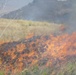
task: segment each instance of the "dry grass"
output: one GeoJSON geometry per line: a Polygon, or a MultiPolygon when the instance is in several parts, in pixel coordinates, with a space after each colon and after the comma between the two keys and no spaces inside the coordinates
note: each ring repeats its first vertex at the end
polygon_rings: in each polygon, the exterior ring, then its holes
{"type": "Polygon", "coordinates": [[[0,19],[0,36],[6,27],[6,29],[4,33],[3,34],[0,38],[0,40],[2,40],[6,41],[7,39],[10,40],[21,40],[19,39],[26,38],[24,37],[30,33],[34,33],[36,35],[40,35],[44,34],[42,35],[46,34],[55,33],[59,32],[59,27],[62,25],[58,25],[53,23],[41,22],[37,22],[22,20],[12,20],[4,19],[0,19]],[[9,25],[8,27],[6,26],[9,25]]]}

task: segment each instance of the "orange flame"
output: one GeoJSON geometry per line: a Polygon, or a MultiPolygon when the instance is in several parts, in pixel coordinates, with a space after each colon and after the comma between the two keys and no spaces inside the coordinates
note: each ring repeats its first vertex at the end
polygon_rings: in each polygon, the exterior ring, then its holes
{"type": "Polygon", "coordinates": [[[13,72],[17,70],[15,69],[21,70],[26,67],[31,65],[34,65],[35,63],[39,64],[39,62],[45,58],[45,59],[49,58],[48,59],[46,63],[47,66],[48,64],[52,65],[52,63],[55,59],[55,61],[58,59],[62,61],[67,60],[67,56],[76,56],[76,32],[75,32],[71,34],[65,34],[57,36],[52,35],[46,36],[42,36],[40,37],[39,35],[39,38],[37,37],[30,41],[28,40],[34,37],[33,35],[29,35],[29,37],[26,37],[28,41],[23,43],[24,42],[21,42],[14,46],[9,49],[8,47],[7,51],[5,51],[7,47],[8,42],[7,44],[6,42],[6,46],[1,46],[0,53],[1,51],[0,55],[1,61],[2,59],[2,64],[0,65],[3,65],[3,63],[6,63],[6,68],[8,68],[8,69],[13,71],[13,72]]]}

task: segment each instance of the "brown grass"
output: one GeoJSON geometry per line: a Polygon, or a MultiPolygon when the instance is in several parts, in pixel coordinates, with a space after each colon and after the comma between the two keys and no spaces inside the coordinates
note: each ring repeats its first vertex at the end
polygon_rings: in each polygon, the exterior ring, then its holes
{"type": "Polygon", "coordinates": [[[46,34],[55,33],[59,32],[59,27],[62,25],[58,25],[53,23],[41,22],[37,22],[22,20],[12,20],[4,19],[0,19],[0,36],[6,27],[6,29],[4,33],[3,34],[0,38],[0,40],[2,40],[6,41],[7,39],[10,40],[21,40],[19,39],[26,38],[24,37],[30,33],[34,33],[36,35],[40,35],[44,34],[42,35],[46,34]],[[9,25],[8,27],[6,26],[9,25]]]}

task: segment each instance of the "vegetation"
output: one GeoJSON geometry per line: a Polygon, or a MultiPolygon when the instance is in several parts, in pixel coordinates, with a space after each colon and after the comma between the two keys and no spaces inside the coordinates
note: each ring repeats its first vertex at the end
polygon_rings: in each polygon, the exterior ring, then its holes
{"type": "Polygon", "coordinates": [[[64,34],[56,36],[52,35],[48,35],[52,33],[56,34],[62,32],[64,30],[64,26],[55,24],[54,23],[40,22],[25,21],[21,20],[14,20],[0,19],[0,35],[1,33],[0,42],[0,75],[5,75],[3,74],[10,75],[76,75],[76,42],[75,43],[76,38],[76,34],[75,32],[70,35],[68,34],[64,34]],[[10,41],[11,42],[6,42],[6,41],[10,41]],[[5,32],[4,30],[5,28],[5,32]],[[30,33],[32,34],[29,34],[30,33]],[[5,42],[2,42],[3,41],[5,42]]]}
{"type": "Polygon", "coordinates": [[[53,24],[55,23],[40,22],[34,22],[30,21],[18,20],[12,20],[4,19],[0,19],[0,34],[2,34],[2,36],[0,38],[1,42],[3,39],[4,41],[8,39],[9,40],[15,40],[13,41],[18,40],[25,38],[25,36],[29,34],[30,33],[34,33],[36,35],[48,34],[53,33],[57,33],[59,31],[59,27],[62,25],[53,24]],[[4,30],[5,28],[5,32],[4,30]]]}
{"type": "Polygon", "coordinates": [[[66,63],[65,63],[61,66],[54,65],[53,67],[46,67],[43,69],[42,69],[38,66],[34,66],[33,68],[20,73],[20,75],[76,75],[76,66],[75,68],[76,62],[75,64],[76,61],[73,62],[69,61],[66,63]]]}
{"type": "Polygon", "coordinates": [[[4,71],[0,71],[0,75],[4,75],[4,71]]]}

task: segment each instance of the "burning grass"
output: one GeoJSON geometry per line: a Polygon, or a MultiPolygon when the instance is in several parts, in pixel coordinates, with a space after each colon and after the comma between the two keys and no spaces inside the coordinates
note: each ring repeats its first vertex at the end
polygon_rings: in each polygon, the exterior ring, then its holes
{"type": "MultiPolygon", "coordinates": [[[[75,63],[76,61],[75,57],[76,59],[76,32],[75,32],[71,34],[64,34],[57,36],[59,35],[51,35],[45,36],[47,35],[41,36],[35,36],[32,34],[31,34],[24,39],[20,41],[17,41],[5,43],[0,44],[0,67],[2,71],[2,67],[7,72],[6,74],[10,73],[10,75],[17,75],[17,73],[21,71],[21,74],[24,75],[64,75],[66,74],[62,72],[61,67],[63,70],[66,69],[68,69],[67,72],[67,74],[69,75],[71,73],[68,73],[69,71],[69,68],[67,68],[66,65],[66,64],[70,64],[68,62],[69,60],[72,64],[72,62],[76,65],[75,63]],[[47,69],[48,67],[48,71],[47,69]],[[25,74],[22,74],[23,73],[25,74]]],[[[74,65],[71,64],[67,66],[71,67],[70,68],[71,69],[74,65]],[[70,66],[71,65],[73,66],[70,66]]],[[[76,69],[75,67],[74,71],[76,69]]]]}

